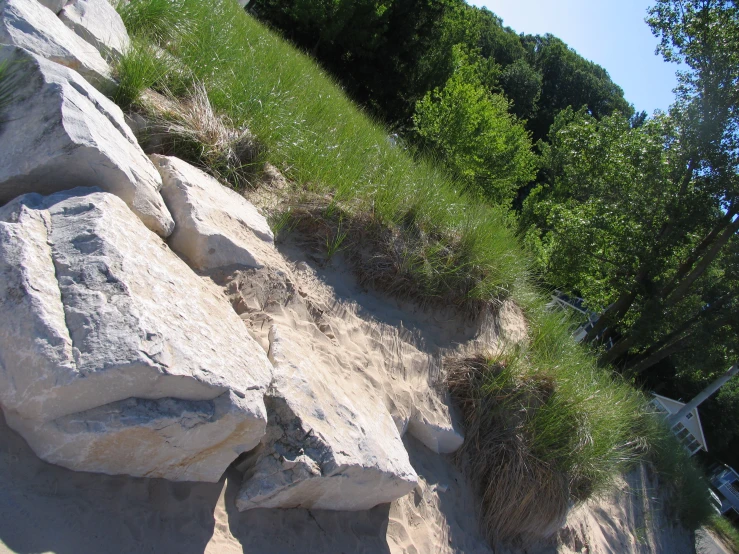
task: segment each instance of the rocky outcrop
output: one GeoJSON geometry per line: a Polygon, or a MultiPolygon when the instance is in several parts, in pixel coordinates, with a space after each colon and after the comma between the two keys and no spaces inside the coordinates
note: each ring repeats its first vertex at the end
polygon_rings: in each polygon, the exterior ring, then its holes
{"type": "Polygon", "coordinates": [[[36,0],[0,0],[0,43],[19,46],[44,58],[76,70],[96,86],[106,88],[112,85],[112,81],[110,68],[96,48],[78,36],[61,21],[54,12],[36,0]]]}
{"type": "Polygon", "coordinates": [[[251,203],[237,193],[223,186],[212,177],[178,158],[152,155],[151,159],[159,171],[163,180],[162,195],[176,223],[175,229],[168,242],[171,248],[187,259],[196,269],[207,270],[230,266],[241,266],[251,268],[259,268],[278,263],[278,255],[274,248],[274,237],[266,220],[251,203]]]}
{"type": "Polygon", "coordinates": [[[24,195],[0,209],[0,403],[10,426],[19,431],[42,459],[77,470],[172,479],[215,481],[236,456],[255,447],[265,433],[266,417],[263,395],[271,379],[271,365],[263,349],[251,337],[219,291],[198,277],[131,213],[124,203],[113,194],[77,189],[45,197],[35,194],[24,195]]]}
{"type": "Polygon", "coordinates": [[[336,510],[365,510],[397,499],[411,491],[418,481],[396,428],[381,399],[376,398],[371,390],[347,390],[348,383],[336,383],[333,375],[322,366],[310,348],[291,340],[287,330],[272,326],[270,333],[270,358],[275,366],[275,378],[266,400],[269,413],[268,431],[255,458],[237,498],[237,508],[242,511],[254,508],[286,508],[299,507],[336,510]]]}
{"type": "Polygon", "coordinates": [[[80,186],[97,186],[122,198],[149,228],[162,236],[168,236],[174,227],[174,223],[159,193],[161,182],[159,174],[139,146],[132,132],[125,123],[121,110],[74,71],[19,48],[0,45],[0,59],[13,62],[15,71],[23,72],[17,80],[19,87],[6,111],[11,115],[0,128],[0,204],[21,194],[32,192],[47,194],[80,186]]]}
{"type": "Polygon", "coordinates": [[[64,24],[86,41],[96,47],[100,54],[107,58],[120,58],[130,45],[130,40],[123,21],[111,3],[107,0],[72,0],[59,12],[59,17],[64,24]]]}

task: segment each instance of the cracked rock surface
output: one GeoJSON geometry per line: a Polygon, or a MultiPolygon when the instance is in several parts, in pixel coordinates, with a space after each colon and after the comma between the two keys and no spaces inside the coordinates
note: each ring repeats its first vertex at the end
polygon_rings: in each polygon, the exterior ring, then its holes
{"type": "Polygon", "coordinates": [[[336,376],[314,359],[305,343],[299,344],[290,337],[288,330],[273,325],[270,331],[270,358],[275,366],[275,378],[266,399],[269,416],[268,430],[245,478],[237,499],[237,508],[242,511],[254,508],[291,508],[296,507],[335,510],[366,510],[380,504],[391,502],[409,493],[417,483],[417,477],[393,420],[380,398],[370,390],[349,390],[349,383],[335,383],[336,376]]]}
{"type": "Polygon", "coordinates": [[[133,215],[122,200],[110,194],[86,188],[44,197],[33,193],[18,198],[0,209],[0,402],[10,426],[20,432],[42,459],[76,470],[183,480],[216,481],[236,456],[257,446],[265,431],[266,417],[263,395],[271,380],[272,367],[263,349],[252,339],[219,290],[199,277],[133,215]]]}
{"type": "Polygon", "coordinates": [[[4,119],[0,130],[0,203],[6,202],[21,194],[32,192],[47,194],[81,186],[97,186],[120,197],[149,229],[164,237],[172,233],[174,223],[159,192],[162,183],[158,172],[141,149],[134,135],[126,124],[121,109],[98,91],[76,72],[17,47],[0,45],[0,62],[9,62],[18,87],[4,113],[13,115],[4,119]]]}

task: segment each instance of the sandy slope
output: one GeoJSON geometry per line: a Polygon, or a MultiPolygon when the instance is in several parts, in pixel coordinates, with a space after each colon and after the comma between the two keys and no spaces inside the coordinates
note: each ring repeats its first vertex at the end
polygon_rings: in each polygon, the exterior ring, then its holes
{"type": "Polygon", "coordinates": [[[163,480],[116,477],[74,472],[48,464],[36,458],[21,438],[7,427],[0,416],[0,553],[54,552],[61,554],[106,553],[272,553],[414,553],[437,552],[489,552],[477,534],[474,504],[459,474],[445,458],[429,456],[425,448],[412,439],[407,440],[412,461],[421,478],[421,485],[410,495],[391,505],[383,505],[369,511],[348,513],[301,510],[256,510],[240,513],[234,508],[234,499],[241,475],[233,469],[217,484],[174,483],[163,480]]]}
{"type": "MultiPolygon", "coordinates": [[[[421,482],[412,493],[394,503],[363,512],[344,513],[298,509],[235,511],[234,500],[242,475],[232,467],[217,484],[184,483],[72,472],[40,461],[19,436],[9,429],[0,415],[0,552],[77,554],[94,553],[334,553],[490,553],[477,528],[477,507],[470,487],[448,456],[434,454],[406,432],[404,441],[421,482]]],[[[266,335],[271,324],[281,325],[299,338],[307,354],[333,368],[337,385],[354,394],[371,394],[383,399],[400,429],[405,430],[419,411],[443,421],[449,412],[434,389],[442,354],[494,349],[501,334],[515,341],[526,331],[522,319],[510,305],[475,322],[459,320],[452,312],[423,310],[362,290],[339,265],[322,267],[302,244],[284,246],[286,257],[283,269],[262,274],[225,273],[212,277],[221,284],[255,337],[267,346],[266,335]]],[[[528,553],[580,552],[599,553],[641,552],[691,553],[690,537],[667,526],[642,493],[651,487],[638,479],[624,483],[616,494],[573,511],[563,534],[546,544],[528,549],[528,553]]]]}
{"type": "Polygon", "coordinates": [[[673,524],[668,516],[668,509],[658,489],[657,481],[643,466],[618,481],[615,490],[601,498],[587,503],[572,511],[563,530],[559,533],[560,553],[580,552],[594,554],[618,554],[622,553],[647,554],[695,554],[695,545],[693,533],[673,524]]]}

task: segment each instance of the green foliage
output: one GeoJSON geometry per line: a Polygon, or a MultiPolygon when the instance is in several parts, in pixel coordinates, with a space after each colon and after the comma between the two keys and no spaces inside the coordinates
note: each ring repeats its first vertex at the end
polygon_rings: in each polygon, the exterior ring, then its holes
{"type": "Polygon", "coordinates": [[[420,59],[433,47],[438,23],[449,7],[462,4],[462,0],[332,0],[317,2],[309,0],[256,0],[250,4],[250,9],[262,20],[282,31],[285,36],[313,55],[333,74],[337,76],[353,98],[372,109],[390,122],[408,119],[416,100],[428,90],[424,84],[428,77],[419,72],[420,59]]]}
{"type": "Polygon", "coordinates": [[[724,544],[730,548],[734,553],[739,552],[739,530],[725,517],[714,515],[708,524],[707,527],[722,540],[724,544]]]}
{"type": "MultiPolygon", "coordinates": [[[[627,120],[620,116],[607,117],[599,122],[584,111],[565,110],[561,113],[552,129],[550,144],[542,146],[542,164],[553,177],[551,186],[540,185],[527,200],[524,215],[526,223],[535,223],[539,229],[544,229],[543,240],[546,251],[547,279],[556,286],[566,286],[581,293],[595,310],[600,310],[614,301],[622,288],[630,286],[634,268],[638,267],[645,252],[649,251],[666,218],[678,184],[669,180],[668,153],[663,151],[664,141],[669,140],[669,121],[658,119],[639,129],[632,129],[627,120]]],[[[686,201],[687,217],[695,216],[695,207],[686,201]]]]}
{"type": "Polygon", "coordinates": [[[633,109],[624,98],[622,89],[612,82],[606,70],[594,63],[583,58],[559,39],[548,34],[544,36],[525,36],[522,41],[528,51],[527,62],[541,75],[542,89],[535,116],[530,119],[528,128],[533,134],[534,140],[546,140],[557,114],[568,107],[578,110],[583,107],[597,119],[617,113],[630,117],[633,113],[633,109]]]}
{"type": "MultiPolygon", "coordinates": [[[[680,72],[676,101],[668,113],[648,119],[642,114],[628,121],[625,116],[600,117],[589,102],[587,111],[560,113],[551,128],[549,142],[542,150],[544,183],[526,200],[523,225],[527,242],[534,246],[547,282],[582,295],[602,315],[588,339],[609,328],[605,334],[615,339],[615,346],[601,356],[602,363],[616,362],[651,386],[661,385],[675,397],[692,397],[716,373],[733,364],[739,354],[738,328],[739,288],[739,112],[739,7],[733,2],[660,0],[650,12],[649,24],[661,41],[660,50],[668,61],[683,62],[688,70],[680,72]]],[[[707,418],[712,452],[736,461],[737,422],[724,411],[734,405],[730,388],[701,407],[707,418]]],[[[549,98],[545,74],[542,98],[549,98]]]]}
{"type": "Polygon", "coordinates": [[[469,191],[481,194],[494,204],[509,206],[518,188],[533,180],[536,172],[536,161],[528,134],[515,117],[508,113],[508,102],[503,96],[490,94],[481,81],[479,66],[456,46],[457,67],[443,89],[437,89],[429,93],[417,104],[414,116],[415,131],[424,142],[438,153],[469,191]]]}
{"type": "Polygon", "coordinates": [[[184,0],[138,0],[133,2],[121,1],[118,5],[118,11],[129,33],[138,36],[144,36],[157,44],[164,44],[187,33],[190,19],[184,12],[186,8],[184,0]]]}
{"type": "Polygon", "coordinates": [[[524,119],[533,117],[536,113],[541,96],[543,80],[541,75],[523,59],[518,59],[503,70],[500,79],[500,83],[507,97],[512,99],[512,112],[518,117],[524,119]]]}
{"type": "Polygon", "coordinates": [[[662,482],[670,494],[668,505],[673,515],[677,516],[683,525],[689,529],[694,530],[710,521],[715,512],[710,497],[708,480],[703,472],[678,442],[676,438],[666,427],[661,417],[651,417],[644,420],[645,432],[650,438],[648,456],[658,471],[662,482]]]}
{"type": "MultiPolygon", "coordinates": [[[[116,63],[115,70],[118,84],[113,96],[114,101],[124,109],[129,107],[139,99],[144,90],[150,88],[163,81],[170,70],[170,63],[163,52],[159,52],[147,41],[134,38],[130,47],[116,63]]],[[[128,6],[135,5],[132,1],[128,6]]]]}

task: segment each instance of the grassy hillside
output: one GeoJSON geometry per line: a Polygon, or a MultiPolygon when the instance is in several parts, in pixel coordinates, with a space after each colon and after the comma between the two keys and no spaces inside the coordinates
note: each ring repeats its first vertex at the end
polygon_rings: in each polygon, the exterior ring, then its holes
{"type": "MultiPolygon", "coordinates": [[[[552,522],[558,508],[542,512],[540,520],[527,527],[502,525],[511,518],[501,513],[511,504],[485,482],[487,478],[507,479],[530,492],[558,483],[556,506],[583,500],[607,486],[611,477],[652,453],[670,461],[675,481],[683,477],[673,470],[686,464],[682,451],[646,410],[644,397],[628,384],[596,366],[591,355],[573,343],[564,316],[544,310],[544,297],[529,284],[529,262],[503,211],[462,194],[440,165],[415,158],[401,145],[392,143],[385,129],[362,113],[316,64],[245,14],[233,0],[134,0],[120,8],[128,29],[135,37],[134,46],[117,67],[121,84],[116,99],[124,106],[135,105],[139,94],[149,86],[193,103],[193,91],[204,89],[210,104],[218,117],[219,124],[233,128],[233,141],[241,140],[247,127],[259,153],[250,163],[272,162],[294,185],[290,192],[296,207],[317,196],[326,202],[309,214],[326,222],[328,251],[342,240],[356,244],[370,236],[383,257],[385,277],[374,281],[391,292],[406,293],[392,283],[404,283],[416,299],[431,303],[454,303],[464,310],[477,310],[510,298],[523,308],[529,324],[529,340],[500,354],[454,374],[453,390],[467,418],[467,453],[474,462],[470,475],[476,479],[486,504],[486,517],[492,538],[508,538],[552,522]],[[516,422],[520,441],[500,441],[506,422],[493,414],[519,410],[526,415],[516,422]],[[504,467],[499,457],[489,455],[501,445],[517,453],[518,465],[504,467]]],[[[706,505],[700,487],[689,503],[699,513],[706,505]]],[[[211,146],[202,145],[200,162],[209,166],[211,146]]],[[[228,172],[210,168],[224,179],[228,172]]]]}

